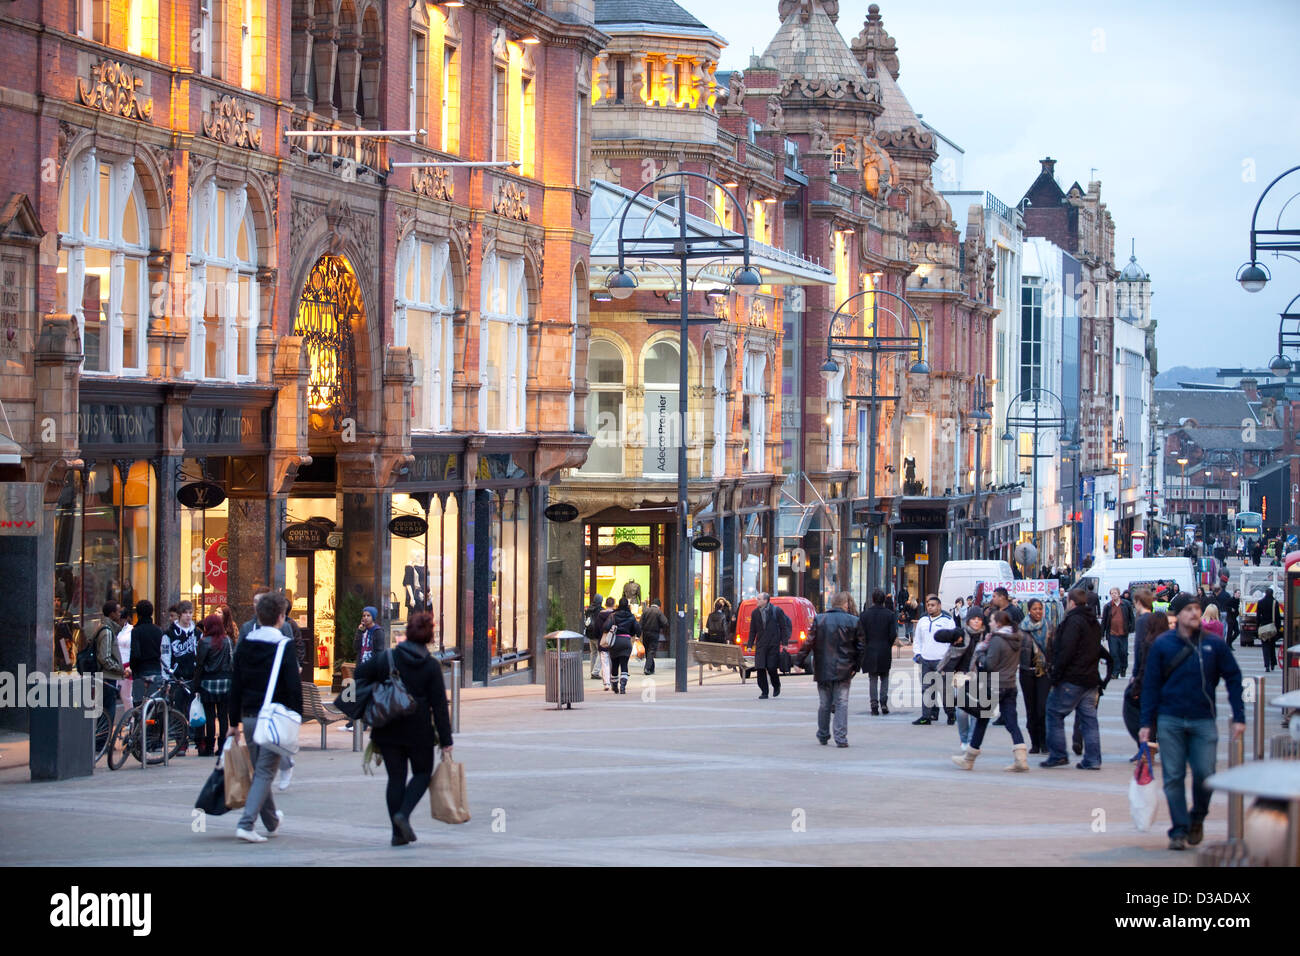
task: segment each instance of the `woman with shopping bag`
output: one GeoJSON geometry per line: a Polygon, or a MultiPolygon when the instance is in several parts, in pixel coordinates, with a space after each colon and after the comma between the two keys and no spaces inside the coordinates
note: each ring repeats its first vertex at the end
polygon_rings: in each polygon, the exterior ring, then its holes
{"type": "Polygon", "coordinates": [[[372,742],[382,756],[388,776],[386,799],[392,827],[392,846],[402,846],[418,839],[410,824],[410,816],[432,780],[434,747],[441,744],[443,763],[452,761],[452,735],[441,663],[429,653],[428,645],[433,635],[433,617],[425,611],[413,615],[407,625],[406,638],[389,653],[375,655],[357,667],[356,680],[377,685],[396,679],[415,702],[415,709],[380,724],[372,723],[372,742]]]}

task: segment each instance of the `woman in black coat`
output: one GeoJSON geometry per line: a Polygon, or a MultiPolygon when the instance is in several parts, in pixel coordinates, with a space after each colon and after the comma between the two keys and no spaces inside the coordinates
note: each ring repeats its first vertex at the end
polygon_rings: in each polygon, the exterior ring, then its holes
{"type": "Polygon", "coordinates": [[[233,643],[227,633],[223,617],[215,612],[202,620],[202,637],[197,644],[194,683],[205,710],[206,720],[198,746],[199,756],[210,756],[218,738],[224,744],[229,728],[229,695],[233,673],[233,643]],[[220,738],[215,737],[219,724],[220,738]]]}
{"type": "Polygon", "coordinates": [[[611,689],[617,694],[625,694],[628,678],[628,664],[633,648],[633,637],[641,635],[641,628],[630,608],[628,598],[621,598],[610,624],[616,630],[613,642],[608,649],[611,664],[610,673],[611,689]]]}
{"type": "Polygon", "coordinates": [[[409,821],[410,815],[429,786],[433,769],[434,746],[441,745],[443,759],[451,759],[453,743],[441,663],[430,655],[428,645],[433,635],[432,614],[421,612],[413,615],[408,623],[406,638],[388,653],[376,654],[356,668],[355,676],[358,682],[380,683],[388,678],[391,659],[406,688],[418,705],[413,713],[398,718],[372,731],[372,741],[383,758],[388,777],[386,796],[392,827],[392,845],[400,846],[417,840],[409,821]],[[407,779],[408,762],[412,776],[407,779]]]}
{"type": "Polygon", "coordinates": [[[886,596],[881,589],[874,589],[872,596],[872,606],[862,613],[859,620],[864,635],[865,647],[861,670],[869,675],[871,715],[888,714],[888,687],[893,655],[893,647],[897,639],[897,626],[894,612],[885,607],[886,596]]]}
{"type": "Polygon", "coordinates": [[[1271,641],[1260,636],[1264,663],[1266,672],[1270,672],[1277,667],[1277,639],[1281,637],[1282,623],[1280,611],[1271,587],[1265,587],[1263,596],[1256,604],[1256,623],[1257,633],[1270,624],[1277,628],[1271,641]]]}

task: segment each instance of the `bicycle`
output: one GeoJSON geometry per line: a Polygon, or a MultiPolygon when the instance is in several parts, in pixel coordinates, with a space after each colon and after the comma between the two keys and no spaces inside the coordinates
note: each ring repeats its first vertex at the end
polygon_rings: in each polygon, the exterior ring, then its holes
{"type": "Polygon", "coordinates": [[[107,745],[109,770],[121,769],[129,755],[150,766],[163,762],[166,749],[166,760],[175,757],[187,746],[189,732],[187,715],[172,703],[172,692],[177,686],[189,691],[190,683],[174,677],[174,671],[166,670],[162,680],[151,690],[143,701],[123,714],[107,745]],[[163,745],[164,723],[166,723],[167,747],[163,745]],[[144,725],[146,706],[149,711],[147,729],[144,725]],[[144,738],[144,752],[142,753],[142,729],[144,738]]]}

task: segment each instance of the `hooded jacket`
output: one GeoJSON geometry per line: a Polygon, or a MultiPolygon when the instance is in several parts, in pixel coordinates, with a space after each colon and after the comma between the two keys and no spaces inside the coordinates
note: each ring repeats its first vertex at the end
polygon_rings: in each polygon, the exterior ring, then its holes
{"type": "Polygon", "coordinates": [[[610,624],[615,630],[615,639],[607,651],[613,657],[619,657],[629,655],[632,650],[632,637],[641,635],[641,628],[634,615],[629,608],[617,608],[610,620],[610,624]]]}
{"type": "Polygon", "coordinates": [[[296,667],[291,639],[286,639],[280,631],[272,627],[262,626],[250,632],[237,646],[234,656],[229,704],[231,725],[240,725],[244,716],[255,717],[261,709],[278,647],[284,643],[285,650],[271,700],[302,714],[302,694],[299,671],[296,667]]]}
{"type": "Polygon", "coordinates": [[[996,673],[998,677],[998,687],[999,696],[1016,692],[1017,684],[1017,675],[1020,665],[1022,642],[1032,640],[1021,632],[1008,629],[993,631],[988,646],[984,653],[984,670],[991,674],[996,673]]]}
{"type": "Polygon", "coordinates": [[[1087,606],[1075,606],[1068,611],[1054,636],[1049,664],[1049,672],[1053,685],[1068,683],[1088,689],[1100,686],[1101,681],[1098,671],[1099,661],[1103,658],[1110,660],[1109,652],[1102,648],[1100,623],[1087,606]]]}
{"type": "MultiPolygon", "coordinates": [[[[416,710],[372,731],[372,738],[377,745],[396,745],[411,748],[431,748],[435,745],[434,731],[436,727],[438,745],[449,748],[453,743],[442,664],[430,654],[426,645],[408,640],[396,645],[392,652],[392,659],[405,687],[417,702],[416,710]]],[[[358,682],[378,683],[389,677],[389,654],[379,653],[357,667],[355,675],[358,682]]]]}

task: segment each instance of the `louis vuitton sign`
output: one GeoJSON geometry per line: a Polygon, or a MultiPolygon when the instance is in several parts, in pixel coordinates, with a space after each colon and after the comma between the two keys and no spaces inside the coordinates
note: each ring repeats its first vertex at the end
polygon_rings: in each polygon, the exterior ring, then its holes
{"type": "Polygon", "coordinates": [[[131,73],[123,63],[105,59],[91,69],[91,82],[78,78],[77,88],[78,99],[85,106],[116,116],[149,121],[153,111],[153,99],[139,92],[144,82],[142,78],[131,73]]]}

